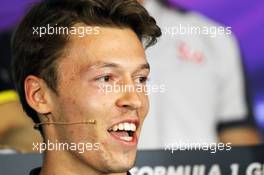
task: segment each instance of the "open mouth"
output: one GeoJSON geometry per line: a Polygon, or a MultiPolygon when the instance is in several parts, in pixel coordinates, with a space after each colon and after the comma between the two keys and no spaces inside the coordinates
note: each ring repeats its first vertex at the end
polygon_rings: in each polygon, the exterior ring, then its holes
{"type": "Polygon", "coordinates": [[[119,140],[127,142],[132,142],[136,136],[135,132],[137,128],[137,125],[135,123],[131,122],[123,122],[121,123],[115,124],[115,125],[108,129],[108,132],[114,137],[119,140]]]}

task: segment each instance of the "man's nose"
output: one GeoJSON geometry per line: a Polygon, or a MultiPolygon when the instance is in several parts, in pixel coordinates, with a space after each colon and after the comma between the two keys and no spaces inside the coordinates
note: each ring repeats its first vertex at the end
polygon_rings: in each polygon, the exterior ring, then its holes
{"type": "Polygon", "coordinates": [[[134,84],[126,84],[126,86],[130,86],[130,88],[125,88],[125,89],[121,94],[120,98],[117,100],[116,105],[121,108],[126,108],[131,110],[135,110],[141,107],[142,105],[142,103],[139,95],[137,91],[136,90],[136,86],[135,88],[134,84]],[[131,88],[132,87],[134,88],[131,88]]]}

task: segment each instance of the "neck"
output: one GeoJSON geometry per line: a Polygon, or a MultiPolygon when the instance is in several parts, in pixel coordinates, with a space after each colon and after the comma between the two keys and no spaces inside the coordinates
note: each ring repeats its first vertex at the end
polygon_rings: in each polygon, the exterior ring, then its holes
{"type": "Polygon", "coordinates": [[[100,172],[93,168],[83,162],[82,161],[82,160],[66,151],[46,151],[45,154],[42,168],[41,169],[40,175],[62,175],[60,174],[67,175],[124,175],[128,174],[126,172],[122,173],[106,173],[100,172]]]}

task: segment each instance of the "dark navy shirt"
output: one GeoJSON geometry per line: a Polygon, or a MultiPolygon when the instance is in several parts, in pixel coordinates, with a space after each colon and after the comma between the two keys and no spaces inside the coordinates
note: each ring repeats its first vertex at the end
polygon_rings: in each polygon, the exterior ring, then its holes
{"type": "Polygon", "coordinates": [[[0,56],[0,91],[14,89],[13,83],[11,77],[11,50],[10,45],[11,35],[12,31],[10,30],[11,31],[1,32],[0,37],[0,51],[1,49],[0,56]]]}
{"type": "MultiPolygon", "coordinates": [[[[36,168],[31,171],[29,175],[39,175],[41,168],[41,167],[37,168],[36,168]]],[[[131,175],[128,171],[127,174],[127,175],[131,175]]]]}

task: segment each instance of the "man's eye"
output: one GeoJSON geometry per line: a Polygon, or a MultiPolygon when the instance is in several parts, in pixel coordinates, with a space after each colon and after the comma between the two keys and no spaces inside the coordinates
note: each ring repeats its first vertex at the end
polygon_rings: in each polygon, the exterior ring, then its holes
{"type": "Polygon", "coordinates": [[[110,75],[106,75],[104,76],[103,76],[96,78],[96,81],[105,82],[109,82],[111,80],[111,76],[110,75]]]}
{"type": "Polygon", "coordinates": [[[148,79],[148,77],[144,76],[140,76],[142,77],[138,77],[137,83],[142,83],[142,84],[146,82],[148,79]]]}

